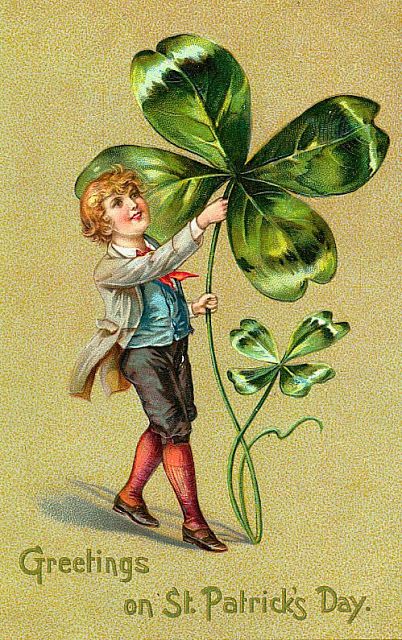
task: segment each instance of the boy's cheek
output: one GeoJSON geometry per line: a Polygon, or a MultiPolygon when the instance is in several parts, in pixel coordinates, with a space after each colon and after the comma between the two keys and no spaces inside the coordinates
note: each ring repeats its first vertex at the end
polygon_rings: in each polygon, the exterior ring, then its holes
{"type": "Polygon", "coordinates": [[[115,222],[120,225],[129,223],[130,221],[129,215],[126,213],[121,213],[117,215],[115,219],[115,222]]]}

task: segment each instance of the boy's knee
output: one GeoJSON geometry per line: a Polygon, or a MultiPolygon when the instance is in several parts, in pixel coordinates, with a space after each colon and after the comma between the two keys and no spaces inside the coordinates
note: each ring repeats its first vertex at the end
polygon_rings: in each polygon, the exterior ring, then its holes
{"type": "Polygon", "coordinates": [[[190,439],[190,433],[188,433],[188,434],[176,436],[173,436],[170,440],[173,444],[188,443],[190,439]]]}

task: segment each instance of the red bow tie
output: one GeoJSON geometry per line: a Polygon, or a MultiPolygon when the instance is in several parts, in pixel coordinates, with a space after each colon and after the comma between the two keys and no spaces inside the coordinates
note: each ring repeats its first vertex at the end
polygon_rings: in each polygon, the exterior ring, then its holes
{"type": "MultiPolygon", "coordinates": [[[[173,289],[174,287],[174,283],[172,279],[173,278],[179,281],[183,280],[190,277],[198,277],[198,274],[182,271],[177,271],[175,270],[157,279],[161,282],[167,285],[173,289]]],[[[136,256],[142,256],[151,251],[151,248],[147,247],[144,251],[137,249],[136,252],[136,256]]]]}

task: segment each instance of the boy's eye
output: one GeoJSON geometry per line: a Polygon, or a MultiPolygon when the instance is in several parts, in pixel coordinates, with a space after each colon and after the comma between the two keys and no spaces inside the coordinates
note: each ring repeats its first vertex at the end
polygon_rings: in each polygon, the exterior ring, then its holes
{"type": "Polygon", "coordinates": [[[117,198],[112,201],[112,207],[119,206],[121,206],[123,202],[124,201],[120,198],[117,198]]]}

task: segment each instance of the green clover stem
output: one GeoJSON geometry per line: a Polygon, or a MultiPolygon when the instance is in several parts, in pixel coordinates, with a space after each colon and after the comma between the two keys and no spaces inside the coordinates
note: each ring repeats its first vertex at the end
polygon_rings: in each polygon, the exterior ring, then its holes
{"type": "MultiPolygon", "coordinates": [[[[213,334],[211,313],[207,311],[206,318],[209,346],[212,364],[217,383],[226,408],[230,416],[234,426],[238,434],[236,442],[240,443],[244,451],[244,457],[247,463],[251,477],[254,495],[254,501],[256,509],[257,527],[257,532],[260,532],[262,519],[261,512],[261,501],[258,484],[252,460],[246,443],[243,437],[238,435],[243,431],[236,417],[224,387],[217,362],[213,334]]],[[[235,496],[233,484],[233,463],[232,468],[228,467],[228,488],[230,501],[236,516],[250,539],[254,544],[260,541],[261,538],[257,536],[252,532],[245,508],[240,509],[235,496]]],[[[216,248],[220,230],[221,223],[217,223],[215,227],[211,243],[208,265],[208,269],[206,283],[206,293],[212,292],[212,274],[216,248]]],[[[224,197],[227,198],[234,183],[230,183],[225,191],[224,197]]]]}
{"type": "MultiPolygon", "coordinates": [[[[265,402],[271,390],[276,378],[274,378],[266,389],[244,425],[238,433],[233,443],[232,448],[229,454],[228,463],[228,481],[233,487],[233,469],[236,453],[240,443],[242,444],[244,450],[243,459],[248,455],[251,461],[250,448],[244,440],[245,434],[265,402]]],[[[251,469],[249,464],[250,475],[253,483],[256,525],[256,532],[253,538],[254,544],[260,543],[262,537],[263,530],[261,500],[260,499],[259,490],[257,495],[254,488],[254,478],[258,488],[258,484],[255,475],[254,464],[251,469]]],[[[243,481],[244,471],[244,464],[243,466],[243,472],[239,477],[239,497],[242,516],[246,518],[246,508],[244,496],[244,485],[243,481]]]]}
{"type": "MultiPolygon", "coordinates": [[[[287,437],[301,424],[308,421],[313,421],[317,423],[321,431],[323,430],[324,426],[321,420],[312,416],[306,416],[294,422],[286,431],[282,431],[277,427],[269,427],[255,436],[248,446],[248,450],[250,451],[254,444],[264,436],[274,433],[279,439],[283,439],[287,437]]],[[[244,470],[246,459],[243,454],[239,467],[239,496],[242,512],[245,510],[244,494],[244,470]]],[[[248,427],[251,423],[249,421],[248,427]]],[[[235,453],[234,451],[233,458],[235,453]]]]}
{"type": "MultiPolygon", "coordinates": [[[[208,340],[212,364],[216,380],[226,408],[237,432],[241,431],[240,425],[236,417],[224,387],[217,362],[216,354],[215,350],[211,314],[208,309],[206,316],[208,340]]],[[[254,542],[254,535],[251,529],[247,516],[243,517],[236,500],[234,493],[232,478],[228,477],[228,486],[230,502],[237,518],[245,530],[250,540],[254,542]]],[[[207,293],[211,293],[212,279],[212,271],[216,246],[221,223],[218,223],[215,227],[210,250],[206,288],[207,293]]],[[[250,474],[254,477],[253,487],[258,497],[257,502],[261,505],[258,486],[255,476],[252,462],[248,450],[247,445],[243,439],[241,443],[244,449],[247,464],[250,470],[250,474]]]]}

